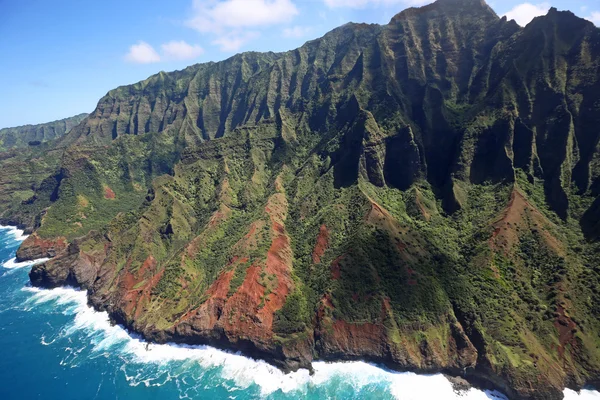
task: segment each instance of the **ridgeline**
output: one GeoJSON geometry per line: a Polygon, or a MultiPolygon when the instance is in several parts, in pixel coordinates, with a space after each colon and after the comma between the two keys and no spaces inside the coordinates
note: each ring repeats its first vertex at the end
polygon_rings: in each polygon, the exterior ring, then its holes
{"type": "Polygon", "coordinates": [[[152,341],[215,345],[263,358],[287,371],[310,366],[311,361],[365,359],[404,371],[443,372],[501,390],[513,399],[562,399],[562,389],[600,383],[600,167],[600,29],[568,12],[551,11],[523,28],[496,15],[482,0],[439,0],[434,4],[401,12],[386,25],[348,24],[286,53],[243,53],[218,63],[200,64],[110,91],[87,118],[61,137],[25,152],[0,153],[0,167],[11,176],[0,181],[0,222],[18,224],[33,233],[17,253],[20,260],[50,256],[54,259],[31,270],[32,284],[49,287],[69,284],[87,289],[92,305],[152,341]]]}

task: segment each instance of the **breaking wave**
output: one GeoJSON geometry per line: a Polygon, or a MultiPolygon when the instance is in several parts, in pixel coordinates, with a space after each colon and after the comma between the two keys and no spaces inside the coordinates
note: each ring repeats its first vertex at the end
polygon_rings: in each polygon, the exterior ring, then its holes
{"type": "MultiPolygon", "coordinates": [[[[22,289],[31,294],[25,305],[28,309],[35,306],[50,306],[55,309],[62,305],[64,313],[73,315],[72,322],[63,327],[56,337],[43,339],[55,343],[57,339],[65,339],[82,330],[89,339],[90,353],[97,356],[118,354],[124,362],[122,369],[130,385],[160,386],[172,381],[185,390],[189,390],[208,373],[217,371],[230,391],[238,391],[256,387],[263,398],[276,394],[304,395],[324,386],[331,386],[360,393],[364,390],[380,391],[398,399],[505,399],[498,392],[484,392],[474,389],[460,393],[455,392],[450,382],[442,375],[422,375],[392,372],[364,362],[333,363],[317,362],[313,364],[315,371],[312,377],[306,369],[287,374],[265,362],[206,346],[190,346],[170,344],[148,344],[135,335],[131,335],[121,326],[111,324],[107,313],[96,311],[88,306],[85,292],[71,288],[41,289],[29,287],[22,289]],[[132,364],[137,366],[129,369],[132,364]]],[[[80,351],[71,348],[65,363],[78,363],[80,351]]]]}

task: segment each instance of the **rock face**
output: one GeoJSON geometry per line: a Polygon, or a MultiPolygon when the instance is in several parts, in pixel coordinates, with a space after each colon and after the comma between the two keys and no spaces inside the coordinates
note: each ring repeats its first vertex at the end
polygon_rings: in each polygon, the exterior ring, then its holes
{"type": "MultiPolygon", "coordinates": [[[[47,150],[36,153],[38,182],[21,202],[0,202],[0,216],[36,230],[19,254],[22,259],[57,253],[52,260],[31,270],[31,281],[39,286],[76,285],[88,290],[91,304],[150,340],[211,344],[264,358],[286,370],[309,367],[312,359],[365,359],[403,370],[447,373],[500,389],[513,399],[561,399],[564,387],[579,388],[600,378],[600,283],[598,230],[600,87],[600,29],[572,14],[553,9],[524,28],[499,17],[481,0],[440,0],[429,6],[404,10],[385,25],[347,24],[293,51],[282,53],[244,53],[218,63],[201,64],[108,92],[91,115],[47,150]]],[[[28,180],[14,168],[10,181],[28,180]]]]}
{"type": "Polygon", "coordinates": [[[64,251],[67,247],[67,240],[65,237],[61,237],[53,239],[43,239],[34,233],[27,238],[21,245],[17,252],[17,262],[33,260],[45,258],[52,258],[64,251]]]}

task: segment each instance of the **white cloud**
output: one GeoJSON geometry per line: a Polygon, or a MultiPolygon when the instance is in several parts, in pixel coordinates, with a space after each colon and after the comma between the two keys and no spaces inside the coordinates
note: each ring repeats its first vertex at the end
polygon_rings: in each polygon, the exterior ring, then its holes
{"type": "Polygon", "coordinates": [[[312,29],[311,27],[305,26],[294,26],[289,28],[285,28],[282,33],[284,37],[289,38],[301,38],[306,36],[311,33],[312,29]]]}
{"type": "Polygon", "coordinates": [[[212,44],[220,46],[220,50],[224,52],[236,52],[243,46],[247,43],[259,37],[261,33],[253,31],[247,32],[234,32],[227,34],[221,35],[212,41],[212,44]]]}
{"type": "Polygon", "coordinates": [[[144,64],[160,62],[160,57],[153,47],[147,43],[139,40],[138,44],[132,45],[129,50],[129,51],[125,57],[125,60],[132,63],[144,64]]]}
{"type": "Polygon", "coordinates": [[[185,24],[199,32],[212,34],[215,38],[212,43],[219,46],[223,52],[234,52],[250,41],[260,36],[258,29],[291,22],[299,12],[292,0],[193,0],[193,16],[185,24]]]}
{"type": "Polygon", "coordinates": [[[324,0],[326,5],[331,8],[339,8],[343,7],[354,8],[364,8],[368,6],[391,6],[400,4],[404,6],[422,6],[428,4],[432,2],[432,0],[324,0]]]}
{"type": "Polygon", "coordinates": [[[198,57],[204,53],[204,49],[198,45],[191,45],[183,41],[171,41],[161,45],[162,51],[165,57],[165,58],[173,60],[187,60],[194,59],[198,57]]]}
{"type": "Polygon", "coordinates": [[[289,22],[298,14],[298,10],[291,0],[226,0],[222,1],[210,0],[194,0],[193,8],[194,10],[194,15],[191,19],[187,21],[187,25],[201,32],[223,31],[224,29],[247,28],[252,28],[269,26],[289,22]]]}
{"type": "Polygon", "coordinates": [[[594,11],[596,12],[592,12],[590,16],[586,17],[586,19],[592,22],[596,25],[600,27],[600,11],[594,11]]]}
{"type": "Polygon", "coordinates": [[[538,4],[524,3],[516,6],[505,14],[508,20],[515,20],[519,25],[524,26],[533,20],[536,16],[546,15],[551,7],[549,3],[540,3],[538,4]]]}

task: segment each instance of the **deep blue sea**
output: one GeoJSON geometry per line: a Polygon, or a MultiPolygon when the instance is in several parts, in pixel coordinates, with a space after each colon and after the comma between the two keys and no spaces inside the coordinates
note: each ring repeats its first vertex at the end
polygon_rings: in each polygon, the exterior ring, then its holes
{"type": "MultiPolygon", "coordinates": [[[[186,347],[171,345],[147,345],[120,327],[111,325],[106,314],[96,312],[87,306],[85,293],[69,288],[42,290],[28,286],[28,274],[32,263],[15,264],[14,253],[25,236],[14,228],[0,227],[0,399],[166,399],[401,399],[405,400],[440,399],[505,399],[500,394],[472,389],[468,392],[455,393],[450,384],[442,375],[421,376],[409,373],[394,373],[363,362],[343,363],[314,363],[316,373],[312,376],[303,370],[286,375],[266,363],[208,347],[186,347]]],[[[566,392],[569,399],[600,399],[599,392],[586,391],[579,395],[573,392],[566,392]]]]}

